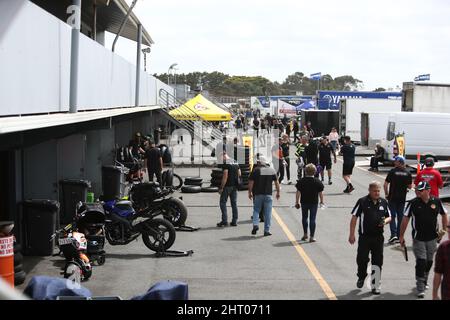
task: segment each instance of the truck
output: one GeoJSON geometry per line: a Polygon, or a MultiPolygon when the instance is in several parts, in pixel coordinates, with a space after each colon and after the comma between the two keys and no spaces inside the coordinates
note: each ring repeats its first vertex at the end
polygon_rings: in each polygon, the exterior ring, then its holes
{"type": "Polygon", "coordinates": [[[350,137],[354,143],[359,144],[361,141],[361,113],[364,112],[366,113],[371,111],[378,112],[385,112],[389,113],[401,111],[401,100],[393,99],[376,99],[370,98],[366,99],[354,98],[341,99],[339,114],[339,134],[344,135],[350,136],[350,137]]]}
{"type": "Polygon", "coordinates": [[[379,112],[361,112],[361,136],[360,141],[362,146],[366,146],[370,148],[374,148],[376,144],[381,142],[382,140],[386,138],[386,126],[389,121],[389,117],[393,113],[379,112]]]}
{"type": "Polygon", "coordinates": [[[450,113],[450,84],[444,84],[421,82],[405,82],[403,85],[403,89],[402,93],[403,97],[402,102],[402,111],[419,112],[427,112],[450,113]]]}
{"type": "Polygon", "coordinates": [[[448,139],[450,124],[450,113],[401,112],[390,114],[385,128],[386,132],[386,137],[382,142],[387,158],[392,160],[396,153],[395,149],[397,148],[396,138],[399,134],[403,136],[404,140],[404,154],[407,159],[417,159],[417,156],[420,152],[421,158],[431,155],[436,160],[450,160],[450,139],[448,139]]]}
{"type": "Polygon", "coordinates": [[[302,127],[305,126],[308,121],[310,121],[316,136],[326,135],[327,137],[333,127],[338,128],[339,122],[339,110],[301,110],[301,123],[302,127]]]}

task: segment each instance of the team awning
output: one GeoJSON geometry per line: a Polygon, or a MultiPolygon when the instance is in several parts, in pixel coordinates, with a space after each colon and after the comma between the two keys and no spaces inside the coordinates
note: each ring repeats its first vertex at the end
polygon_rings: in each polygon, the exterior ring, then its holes
{"type": "Polygon", "coordinates": [[[231,114],[217,106],[213,103],[200,94],[188,101],[181,106],[169,112],[170,115],[177,120],[189,120],[196,121],[194,120],[215,121],[231,121],[231,114]]]}

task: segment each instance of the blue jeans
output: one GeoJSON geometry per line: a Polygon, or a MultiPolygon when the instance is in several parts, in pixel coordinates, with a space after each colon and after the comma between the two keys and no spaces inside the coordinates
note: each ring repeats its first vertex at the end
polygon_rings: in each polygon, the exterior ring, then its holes
{"type": "Polygon", "coordinates": [[[264,208],[264,232],[268,232],[270,231],[271,221],[272,205],[273,201],[272,199],[272,195],[255,195],[253,198],[253,207],[254,205],[253,214],[253,226],[258,226],[259,224],[259,213],[261,210],[263,206],[264,208]]]}
{"type": "Polygon", "coordinates": [[[236,223],[238,219],[237,195],[237,188],[235,187],[224,187],[222,194],[221,192],[220,201],[220,206],[222,214],[222,222],[227,223],[228,219],[227,210],[227,202],[229,196],[230,198],[232,210],[232,223],[236,223]]]}
{"type": "Polygon", "coordinates": [[[333,150],[336,151],[337,145],[338,142],[334,140],[332,141],[330,141],[330,143],[332,147],[333,150]]]}
{"type": "Polygon", "coordinates": [[[395,236],[399,237],[400,233],[400,229],[403,216],[404,213],[405,203],[404,201],[389,201],[389,208],[391,212],[391,217],[392,219],[390,223],[391,237],[395,236]]]}
{"type": "Polygon", "coordinates": [[[309,221],[310,237],[314,237],[316,226],[316,217],[318,208],[318,204],[301,204],[302,214],[302,220],[303,230],[305,235],[308,234],[308,215],[309,217],[309,221]]]}

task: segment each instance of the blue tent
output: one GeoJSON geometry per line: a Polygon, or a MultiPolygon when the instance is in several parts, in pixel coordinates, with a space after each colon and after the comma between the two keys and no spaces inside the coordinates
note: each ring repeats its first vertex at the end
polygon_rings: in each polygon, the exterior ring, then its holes
{"type": "Polygon", "coordinates": [[[309,109],[313,109],[315,108],[315,104],[313,100],[309,100],[307,101],[306,101],[296,107],[297,110],[309,109]]]}

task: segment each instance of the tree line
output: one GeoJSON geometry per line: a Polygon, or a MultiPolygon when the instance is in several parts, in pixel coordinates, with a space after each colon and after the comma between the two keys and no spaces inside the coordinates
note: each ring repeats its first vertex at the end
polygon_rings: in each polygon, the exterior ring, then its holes
{"type": "MultiPolygon", "coordinates": [[[[290,75],[281,83],[277,81],[273,82],[266,78],[261,76],[232,76],[216,71],[213,72],[196,72],[177,74],[175,79],[173,74],[170,75],[170,83],[183,83],[189,85],[192,90],[198,90],[201,86],[203,90],[208,90],[211,94],[219,96],[236,96],[241,97],[273,95],[292,95],[299,91],[304,95],[314,95],[318,87],[318,81],[310,78],[301,72],[296,72],[290,75]]],[[[363,85],[362,81],[350,75],[339,76],[334,78],[328,74],[324,74],[320,81],[320,90],[336,90],[353,91],[361,89],[363,85]]],[[[167,84],[168,78],[168,73],[154,74],[154,76],[167,84]]],[[[376,91],[385,91],[385,88],[377,88],[376,91]]]]}

